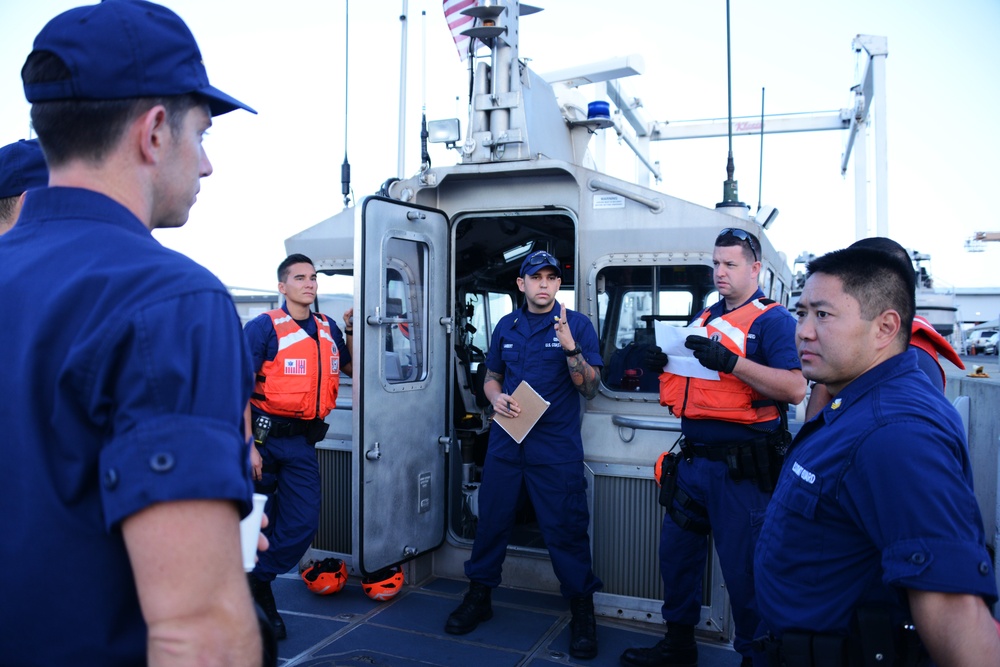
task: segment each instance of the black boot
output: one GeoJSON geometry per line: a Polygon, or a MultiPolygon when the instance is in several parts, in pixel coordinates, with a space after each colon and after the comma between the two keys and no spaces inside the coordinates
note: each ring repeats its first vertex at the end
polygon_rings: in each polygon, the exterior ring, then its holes
{"type": "Polygon", "coordinates": [[[275,638],[279,640],[283,640],[287,637],[287,633],[285,625],[277,610],[271,587],[270,581],[263,581],[249,574],[248,579],[252,595],[254,600],[262,609],[273,627],[275,638]]]}
{"type": "Polygon", "coordinates": [[[570,625],[571,634],[569,652],[572,657],[580,659],[592,659],[598,655],[598,647],[595,615],[592,595],[570,599],[570,606],[572,617],[570,625]]]}
{"type": "Polygon", "coordinates": [[[471,580],[469,588],[462,602],[449,616],[444,630],[450,634],[462,635],[473,631],[479,623],[491,619],[493,615],[491,604],[491,588],[483,584],[471,580]]]}
{"type": "Polygon", "coordinates": [[[694,626],[668,623],[666,637],[651,648],[629,648],[620,656],[620,664],[626,667],[697,667],[697,646],[694,639],[694,626]]]}

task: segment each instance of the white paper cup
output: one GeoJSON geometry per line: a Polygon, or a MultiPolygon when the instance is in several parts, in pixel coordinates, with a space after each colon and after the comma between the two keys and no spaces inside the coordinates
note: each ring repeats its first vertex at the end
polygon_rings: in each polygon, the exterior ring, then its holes
{"type": "Polygon", "coordinates": [[[253,493],[253,508],[251,513],[240,522],[240,530],[243,566],[246,572],[251,572],[255,567],[258,542],[264,510],[267,499],[267,495],[253,493]]]}

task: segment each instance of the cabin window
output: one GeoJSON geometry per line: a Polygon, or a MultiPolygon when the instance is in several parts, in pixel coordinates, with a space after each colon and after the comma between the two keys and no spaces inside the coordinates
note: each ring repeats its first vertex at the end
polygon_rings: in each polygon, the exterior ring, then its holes
{"type": "Polygon", "coordinates": [[[383,380],[389,384],[396,384],[422,381],[426,375],[427,338],[427,319],[426,288],[428,247],[426,243],[400,238],[388,238],[386,242],[386,267],[384,301],[382,305],[384,328],[382,362],[383,380]]]}
{"type": "Polygon", "coordinates": [[[761,289],[764,295],[770,298],[777,300],[775,295],[772,291],[772,287],[774,286],[774,273],[770,268],[766,268],[762,273],[762,279],[763,283],[761,289]]]}
{"type": "Polygon", "coordinates": [[[496,324],[502,317],[512,312],[514,306],[510,295],[506,293],[491,293],[487,295],[488,301],[488,312],[489,320],[484,322],[477,333],[481,340],[481,349],[487,350],[489,346],[489,339],[496,324]]]}
{"type": "Polygon", "coordinates": [[[608,267],[598,273],[598,284],[603,286],[598,298],[601,349],[604,362],[602,378],[607,389],[618,392],[658,392],[658,381],[656,374],[645,369],[644,358],[649,348],[655,344],[654,322],[659,321],[674,326],[685,326],[711,299],[719,299],[712,280],[712,267],[704,265],[668,265],[664,266],[608,267]]]}

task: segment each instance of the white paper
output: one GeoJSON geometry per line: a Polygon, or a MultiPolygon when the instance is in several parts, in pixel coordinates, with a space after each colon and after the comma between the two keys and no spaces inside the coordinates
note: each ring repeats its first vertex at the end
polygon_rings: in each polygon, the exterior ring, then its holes
{"type": "Polygon", "coordinates": [[[685,347],[684,343],[686,338],[691,335],[696,335],[707,337],[707,329],[703,327],[676,327],[660,321],[654,321],[654,327],[656,344],[668,356],[668,362],[663,370],[679,376],[719,381],[719,373],[703,366],[694,356],[693,351],[685,347]]]}

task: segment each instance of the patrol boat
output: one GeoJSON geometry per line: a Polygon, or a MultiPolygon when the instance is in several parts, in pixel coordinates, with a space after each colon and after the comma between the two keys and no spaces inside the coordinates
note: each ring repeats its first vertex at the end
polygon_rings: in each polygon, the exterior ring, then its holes
{"type": "MultiPolygon", "coordinates": [[[[568,655],[569,617],[530,506],[521,507],[504,566],[503,585],[493,593],[494,618],[459,638],[443,632],[445,621],[468,587],[463,568],[476,534],[479,484],[492,415],[483,391],[486,352],[495,322],[521,304],[515,283],[521,261],[530,251],[545,249],[563,262],[561,302],[591,319],[599,338],[604,365],[599,395],[585,404],[582,419],[594,569],[605,585],[595,597],[601,654],[588,664],[615,664],[626,647],[651,645],[663,636],[658,549],[663,510],[658,504],[652,463],[678,439],[680,424],[658,403],[657,380],[642,368],[642,349],[651,343],[655,321],[682,326],[717,296],[712,281],[712,248],[720,229],[733,226],[754,233],[761,241],[761,289],[770,298],[787,305],[793,280],[786,258],[772,244],[765,229],[742,204],[707,208],[589,168],[588,144],[594,133],[615,125],[608,104],[588,104],[576,86],[635,72],[626,58],[603,70],[543,78],[518,57],[519,20],[538,9],[513,0],[488,0],[464,11],[470,18],[469,119],[463,140],[456,120],[429,124],[430,135],[460,151],[458,164],[432,168],[427,161],[414,177],[387,180],[380,192],[286,239],[285,250],[310,256],[321,276],[321,291],[338,291],[323,282],[353,285],[355,378],[344,380],[326,439],[316,446],[324,490],[320,529],[299,570],[328,557],[345,561],[351,574],[345,589],[331,596],[314,596],[294,571],[278,577],[273,588],[290,637],[279,644],[283,665],[469,665],[577,664],[568,655]],[[382,580],[397,566],[406,578],[398,594],[382,602],[367,598],[361,582],[382,580]]],[[[697,629],[702,667],[736,664],[725,584],[713,553],[706,568],[701,616],[697,629]]]]}

